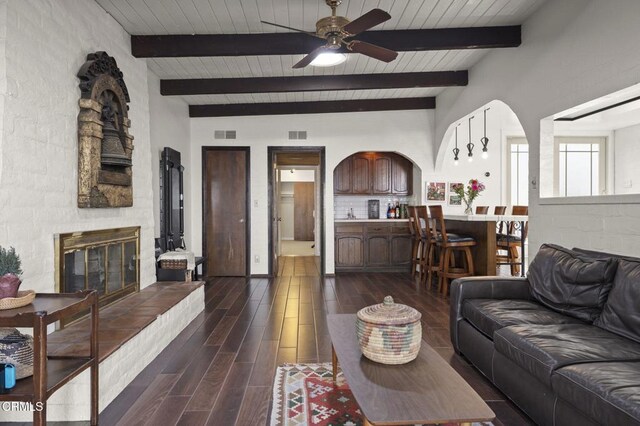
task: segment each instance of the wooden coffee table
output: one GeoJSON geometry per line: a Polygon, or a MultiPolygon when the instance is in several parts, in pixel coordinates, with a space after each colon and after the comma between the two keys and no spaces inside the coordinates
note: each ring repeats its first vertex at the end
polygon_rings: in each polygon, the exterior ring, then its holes
{"type": "Polygon", "coordinates": [[[397,425],[416,424],[467,423],[493,420],[496,416],[479,396],[445,360],[423,340],[418,358],[404,365],[385,365],[370,360],[363,356],[360,350],[355,329],[356,315],[351,314],[327,315],[329,333],[331,338],[333,351],[333,374],[335,382],[338,360],[344,376],[363,413],[365,425],[397,425]]]}

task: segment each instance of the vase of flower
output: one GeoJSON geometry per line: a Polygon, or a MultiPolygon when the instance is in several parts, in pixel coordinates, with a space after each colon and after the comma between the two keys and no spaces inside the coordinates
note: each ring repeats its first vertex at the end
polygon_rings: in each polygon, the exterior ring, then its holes
{"type": "Polygon", "coordinates": [[[465,199],[463,199],[464,205],[465,203],[465,208],[464,213],[467,215],[473,215],[472,202],[468,201],[465,199]]]}
{"type": "Polygon", "coordinates": [[[474,200],[479,196],[481,192],[485,190],[485,185],[476,179],[471,179],[466,187],[461,184],[453,186],[454,192],[458,195],[465,206],[464,213],[468,215],[472,215],[473,213],[472,205],[474,200]]]}

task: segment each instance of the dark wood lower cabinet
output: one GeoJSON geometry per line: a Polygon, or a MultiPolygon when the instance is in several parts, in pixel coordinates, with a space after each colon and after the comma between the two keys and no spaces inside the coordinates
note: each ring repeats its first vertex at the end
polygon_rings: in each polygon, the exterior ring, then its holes
{"type": "Polygon", "coordinates": [[[336,269],[341,268],[362,268],[364,265],[364,239],[362,235],[336,235],[335,242],[335,255],[336,269]]]}
{"type": "Polygon", "coordinates": [[[335,272],[356,271],[397,272],[409,271],[411,263],[411,239],[408,222],[368,222],[364,221],[360,223],[337,223],[335,229],[335,272]]]}

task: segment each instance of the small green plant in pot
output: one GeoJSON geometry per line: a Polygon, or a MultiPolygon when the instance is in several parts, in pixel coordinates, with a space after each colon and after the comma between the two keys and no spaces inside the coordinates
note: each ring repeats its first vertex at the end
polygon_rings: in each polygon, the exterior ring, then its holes
{"type": "Polygon", "coordinates": [[[0,299],[8,297],[17,297],[18,289],[21,284],[20,275],[22,274],[21,261],[14,248],[10,247],[8,250],[1,246],[0,247],[0,299]]]}

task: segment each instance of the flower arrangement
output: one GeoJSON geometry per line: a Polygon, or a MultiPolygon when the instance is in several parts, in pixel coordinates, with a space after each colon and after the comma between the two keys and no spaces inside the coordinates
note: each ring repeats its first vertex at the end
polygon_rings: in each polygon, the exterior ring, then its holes
{"type": "Polygon", "coordinates": [[[472,214],[472,204],[475,199],[479,196],[481,192],[485,190],[485,185],[477,179],[471,179],[466,187],[461,184],[454,185],[453,190],[460,198],[464,202],[465,206],[465,214],[472,214]]]}

